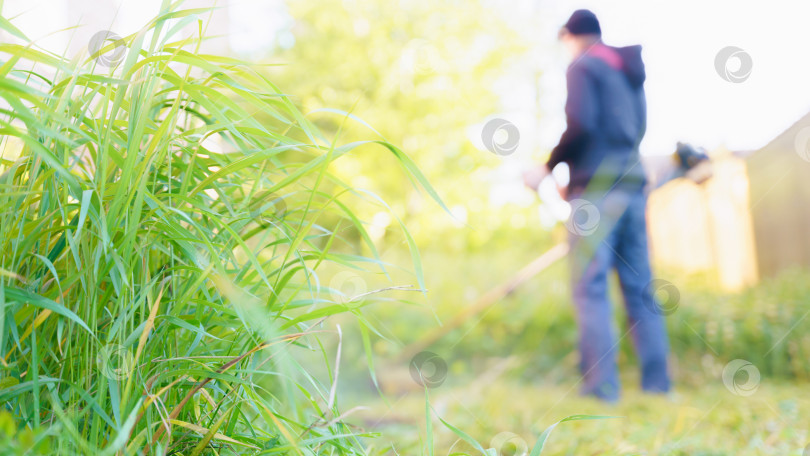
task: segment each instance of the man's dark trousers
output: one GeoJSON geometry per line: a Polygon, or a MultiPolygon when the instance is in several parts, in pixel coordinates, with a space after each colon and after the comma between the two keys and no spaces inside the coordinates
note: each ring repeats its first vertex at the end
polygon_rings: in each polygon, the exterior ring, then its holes
{"type": "Polygon", "coordinates": [[[646,196],[641,190],[612,189],[606,193],[593,194],[586,191],[572,194],[569,199],[572,204],[572,218],[569,222],[571,252],[570,259],[572,286],[579,332],[580,367],[583,378],[582,393],[596,396],[607,401],[617,401],[620,391],[616,360],[617,346],[628,333],[632,337],[640,363],[642,389],[649,392],[663,393],[670,390],[670,382],[667,366],[668,342],[663,312],[654,295],[648,250],[645,212],[646,196]],[[620,338],[616,337],[613,314],[608,296],[608,276],[612,268],[616,270],[624,298],[628,320],[627,330],[620,338]],[[588,220],[576,219],[583,216],[588,220]]]}

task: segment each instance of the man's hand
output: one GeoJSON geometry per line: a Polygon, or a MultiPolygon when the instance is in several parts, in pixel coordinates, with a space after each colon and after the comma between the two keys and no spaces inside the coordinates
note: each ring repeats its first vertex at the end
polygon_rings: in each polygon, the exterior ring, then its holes
{"type": "Polygon", "coordinates": [[[524,184],[529,188],[533,190],[537,190],[541,182],[550,172],[546,164],[539,166],[523,172],[523,178],[524,184]]]}

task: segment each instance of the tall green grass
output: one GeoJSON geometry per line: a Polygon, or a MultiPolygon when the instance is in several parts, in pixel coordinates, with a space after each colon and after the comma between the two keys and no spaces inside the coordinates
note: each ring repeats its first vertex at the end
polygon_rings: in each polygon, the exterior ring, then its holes
{"type": "MultiPolygon", "coordinates": [[[[345,424],[340,398],[335,396],[338,363],[324,338],[335,338],[327,318],[343,312],[356,316],[366,342],[374,331],[361,312],[377,296],[373,293],[352,301],[323,285],[322,270],[385,271],[363,224],[352,211],[353,204],[385,204],[330,174],[330,163],[362,146],[383,151],[415,183],[435,195],[411,160],[395,147],[382,141],[341,144],[339,134],[327,137],[258,69],[236,59],[199,53],[205,10],[178,10],[166,0],[159,15],[136,34],[124,37],[125,59],[112,69],[96,64],[95,56],[70,59],[40,50],[5,18],[0,26],[20,42],[0,44],[0,211],[0,453],[97,454],[363,454],[362,430],[345,424]],[[328,378],[318,378],[295,358],[298,350],[322,351],[328,378]],[[361,257],[348,239],[360,239],[371,257],[361,257]]],[[[422,284],[417,252],[412,250],[417,283],[422,284]]]]}

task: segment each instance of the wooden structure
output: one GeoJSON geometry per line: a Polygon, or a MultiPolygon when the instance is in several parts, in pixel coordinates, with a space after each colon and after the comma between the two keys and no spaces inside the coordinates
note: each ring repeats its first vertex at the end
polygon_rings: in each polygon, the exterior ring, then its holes
{"type": "Polygon", "coordinates": [[[799,266],[810,267],[810,113],[764,147],[746,158],[749,184],[751,191],[751,214],[756,242],[756,251],[759,273],[764,277],[772,276],[785,269],[799,266]]]}
{"type": "Polygon", "coordinates": [[[648,216],[652,257],[656,265],[666,268],[676,268],[688,273],[709,271],[715,274],[721,289],[736,291],[756,283],[760,277],[772,276],[789,267],[810,267],[810,113],[760,150],[749,153],[733,153],[722,150],[711,153],[715,176],[699,186],[685,179],[675,179],[652,192],[649,199],[648,216]]]}

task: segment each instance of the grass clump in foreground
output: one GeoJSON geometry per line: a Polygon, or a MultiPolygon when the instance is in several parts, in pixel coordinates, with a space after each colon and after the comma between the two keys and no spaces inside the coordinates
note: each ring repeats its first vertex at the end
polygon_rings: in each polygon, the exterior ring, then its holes
{"type": "MultiPolygon", "coordinates": [[[[205,10],[178,10],[166,0],[159,15],[142,30],[102,49],[102,54],[123,43],[126,57],[113,69],[98,65],[93,58],[71,61],[38,49],[5,18],[0,26],[20,41],[0,44],[0,126],[2,132],[0,172],[0,400],[0,453],[87,454],[362,454],[364,432],[344,423],[333,379],[315,378],[295,360],[295,350],[321,350],[329,372],[337,371],[323,345],[324,319],[338,313],[354,313],[366,341],[373,330],[363,317],[362,308],[375,300],[373,293],[351,302],[324,286],[318,272],[326,267],[363,273],[362,265],[383,269],[362,223],[348,203],[383,204],[374,197],[354,190],[329,171],[329,164],[367,142],[341,145],[325,137],[274,85],[243,61],[198,53],[205,10]],[[372,258],[356,256],[344,233],[365,242],[372,258]],[[199,30],[192,39],[182,33],[199,30]]],[[[376,142],[413,181],[435,194],[409,158],[389,143],[376,142]]],[[[421,285],[421,270],[414,250],[416,274],[421,285]]]]}

